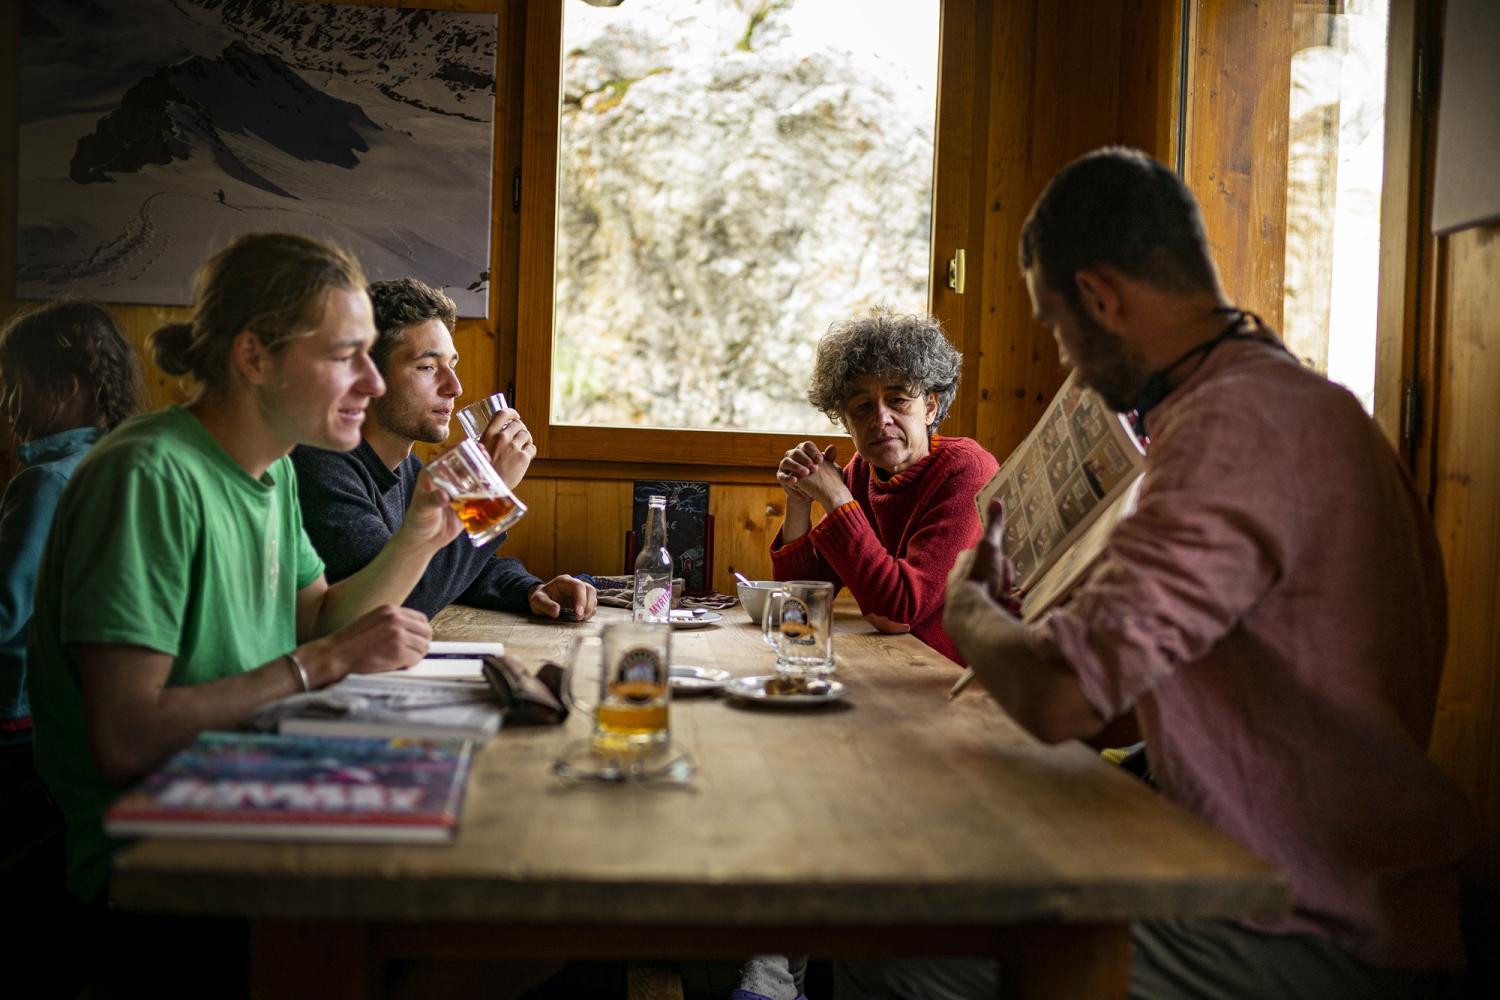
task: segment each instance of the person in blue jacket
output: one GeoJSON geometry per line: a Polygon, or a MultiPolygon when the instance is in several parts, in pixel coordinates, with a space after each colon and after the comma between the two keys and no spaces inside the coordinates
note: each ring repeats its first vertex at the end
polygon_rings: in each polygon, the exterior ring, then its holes
{"type": "Polygon", "coordinates": [[[0,745],[29,743],[31,723],[25,676],[27,627],[32,615],[37,569],[61,493],[74,469],[98,439],[141,408],[142,370],[135,353],[109,312],[86,302],[57,302],[20,316],[0,330],[0,407],[12,431],[21,468],[0,498],[0,745]]]}
{"type": "Polygon", "coordinates": [[[38,568],[63,488],[79,462],[98,439],[139,409],[143,392],[140,361],[109,313],[93,304],[61,301],[16,317],[0,329],[0,411],[10,425],[20,466],[0,500],[0,857],[8,861],[24,857],[29,863],[8,866],[16,881],[5,886],[33,902],[29,926],[38,941],[59,926],[51,917],[62,902],[62,817],[35,771],[32,752],[32,719],[26,683],[27,633],[33,610],[38,568]]]}

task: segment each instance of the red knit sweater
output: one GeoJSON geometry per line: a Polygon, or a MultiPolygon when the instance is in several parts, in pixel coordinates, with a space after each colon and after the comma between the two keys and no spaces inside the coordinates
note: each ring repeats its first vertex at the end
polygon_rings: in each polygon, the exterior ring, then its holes
{"type": "Polygon", "coordinates": [[[822,579],[848,588],[863,612],[909,625],[914,635],[948,658],[964,662],[941,626],[947,576],[961,550],[975,545],[982,531],[974,497],[999,468],[995,459],[972,439],[933,436],[930,455],[905,471],[882,482],[863,458],[856,456],[845,469],[845,481],[854,499],[823,518],[808,534],[785,546],[779,532],[771,550],[774,579],[822,579]]]}

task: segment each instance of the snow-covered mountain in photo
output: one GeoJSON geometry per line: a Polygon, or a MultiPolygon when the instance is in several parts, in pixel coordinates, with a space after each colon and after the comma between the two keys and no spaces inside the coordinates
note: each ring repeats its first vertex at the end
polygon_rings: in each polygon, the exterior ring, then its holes
{"type": "Polygon", "coordinates": [[[253,0],[24,0],[19,163],[18,295],[28,298],[80,297],[115,302],[187,304],[192,273],[203,260],[239,234],[285,229],[331,240],[355,251],[372,280],[412,274],[449,291],[465,316],[486,315],[496,32],[494,15],[253,0]]]}

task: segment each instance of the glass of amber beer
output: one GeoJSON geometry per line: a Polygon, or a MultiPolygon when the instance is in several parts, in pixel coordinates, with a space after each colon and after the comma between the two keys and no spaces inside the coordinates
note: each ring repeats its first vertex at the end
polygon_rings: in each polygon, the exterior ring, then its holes
{"type": "Polygon", "coordinates": [[[503,533],[526,513],[527,508],[509,489],[496,471],[484,449],[473,439],[467,439],[433,459],[426,468],[434,483],[448,494],[452,504],[475,546],[483,545],[503,533]]]}
{"type": "Polygon", "coordinates": [[[606,623],[596,636],[582,636],[575,645],[572,683],[598,667],[598,698],[592,706],[574,700],[573,706],[593,713],[592,745],[595,752],[610,755],[657,749],[670,743],[669,713],[670,691],[669,669],[671,628],[668,624],[617,621],[606,623]]]}

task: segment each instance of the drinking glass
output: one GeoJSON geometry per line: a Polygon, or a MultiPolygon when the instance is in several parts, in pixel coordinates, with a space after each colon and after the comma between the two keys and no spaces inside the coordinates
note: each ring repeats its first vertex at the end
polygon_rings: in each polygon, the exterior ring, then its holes
{"type": "Polygon", "coordinates": [[[832,674],[835,668],[832,647],[832,608],[835,587],[827,581],[786,581],[768,596],[763,622],[763,636],[776,652],[776,671],[781,674],[822,676],[832,674]]]}
{"type": "Polygon", "coordinates": [[[459,411],[458,418],[468,438],[478,438],[495,414],[507,408],[507,402],[504,394],[498,392],[470,404],[459,411]]]}
{"type": "Polygon", "coordinates": [[[477,441],[470,437],[435,458],[425,467],[435,484],[446,491],[474,546],[482,545],[503,533],[526,513],[527,508],[508,488],[477,441]]]}
{"type": "Polygon", "coordinates": [[[568,687],[570,706],[593,716],[592,743],[595,752],[610,754],[629,753],[662,747],[670,742],[669,712],[670,694],[669,670],[671,629],[667,624],[616,621],[607,623],[596,633],[581,635],[574,643],[568,687]],[[570,693],[581,678],[581,683],[597,680],[597,701],[590,705],[570,693]]]}

